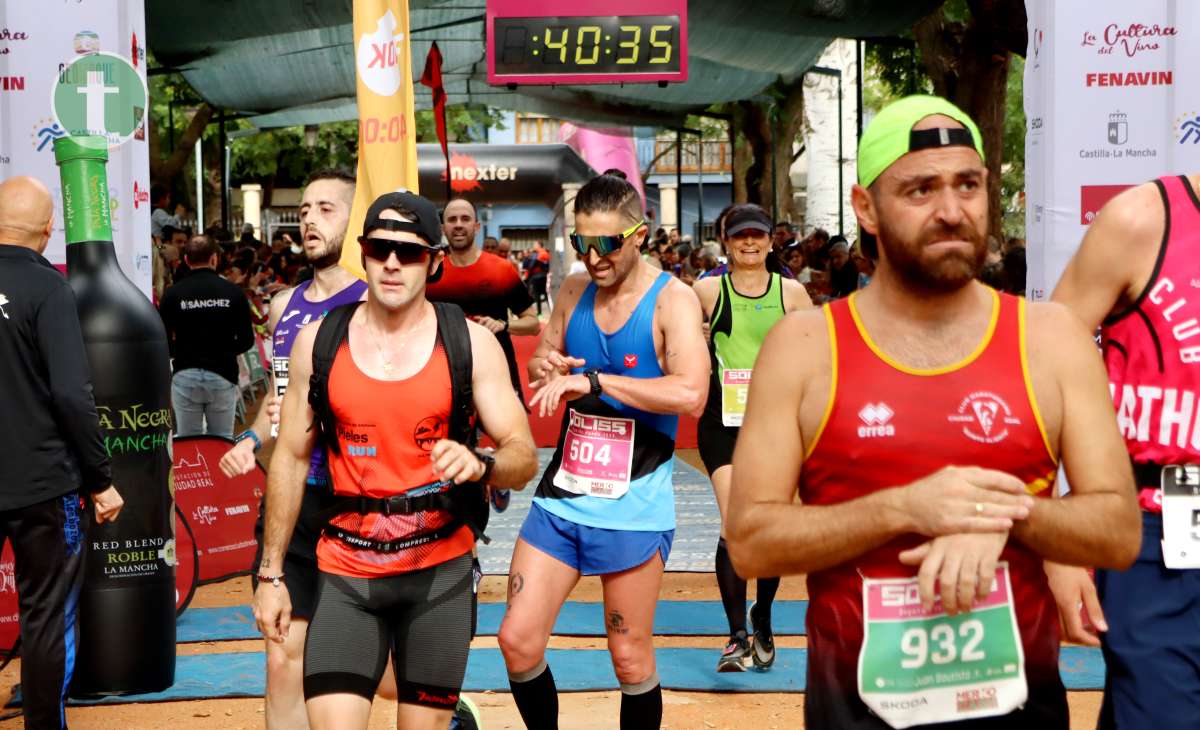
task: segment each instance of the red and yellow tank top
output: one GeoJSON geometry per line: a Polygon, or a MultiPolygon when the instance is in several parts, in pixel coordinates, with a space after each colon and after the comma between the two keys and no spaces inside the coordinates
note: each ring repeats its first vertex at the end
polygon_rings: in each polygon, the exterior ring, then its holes
{"type": "MultiPolygon", "coordinates": [[[[1023,480],[1031,494],[1049,499],[1058,467],[1034,399],[1025,352],[1025,301],[993,292],[993,310],[987,333],[975,350],[959,363],[934,370],[917,370],[893,361],[874,344],[855,311],[856,295],[825,306],[834,368],[829,405],[822,424],[806,453],[800,487],[802,501],[814,505],[840,503],[924,477],[948,465],[971,465],[1005,471],[1023,480]]],[[[899,563],[898,554],[929,539],[912,533],[900,537],[849,562],[808,575],[809,690],[823,707],[856,701],[856,668],[863,637],[863,578],[912,578],[918,568],[899,563]]],[[[1056,677],[1059,636],[1058,614],[1038,555],[1011,539],[1001,558],[1009,563],[1017,622],[1022,638],[1031,688],[1044,677],[1056,677]]]]}
{"type": "MultiPolygon", "coordinates": [[[[1165,177],[1154,181],[1162,197],[1165,213],[1163,237],[1154,272],[1138,300],[1130,308],[1109,318],[1102,326],[1102,347],[1119,426],[1134,464],[1173,464],[1196,463],[1200,458],[1200,340],[1200,202],[1187,177],[1165,177]]],[[[1161,509],[1152,501],[1142,500],[1142,506],[1157,512],[1161,509]]],[[[1156,489],[1161,485],[1156,483],[1137,486],[1156,489]]]]}
{"type": "MultiPolygon", "coordinates": [[[[426,365],[414,376],[400,381],[381,381],[364,374],[353,361],[348,340],[339,349],[330,372],[329,399],[337,423],[336,430],[340,453],[329,453],[328,461],[335,495],[386,498],[435,481],[430,455],[433,446],[447,435],[452,398],[452,387],[447,358],[439,339],[426,365]]],[[[318,566],[325,572],[354,577],[373,577],[393,575],[431,567],[465,554],[473,547],[474,537],[465,525],[449,537],[393,553],[357,548],[329,535],[322,535],[317,547],[318,566]]],[[[432,532],[453,520],[449,511],[423,511],[411,515],[343,514],[331,521],[338,527],[382,543],[432,532]]]]}

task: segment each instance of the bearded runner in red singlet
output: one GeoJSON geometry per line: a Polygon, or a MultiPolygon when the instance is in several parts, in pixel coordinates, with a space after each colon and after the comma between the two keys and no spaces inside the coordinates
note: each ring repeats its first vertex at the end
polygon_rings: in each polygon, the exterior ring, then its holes
{"type": "MultiPolygon", "coordinates": [[[[477,483],[520,489],[538,467],[527,420],[509,382],[500,345],[483,327],[468,322],[473,402],[482,429],[498,446],[491,458],[449,438],[454,392],[448,348],[441,336],[435,309],[425,298],[425,280],[435,277],[443,256],[436,210],[428,200],[409,193],[387,193],[368,209],[360,242],[368,287],[367,301],[353,312],[328,373],[328,387],[314,391],[335,496],[341,496],[317,545],[318,597],[305,648],[304,684],[309,724],[315,728],[367,728],[372,699],[391,650],[399,700],[397,727],[444,730],[449,724],[463,682],[472,627],[471,531],[440,496],[447,484],[477,483]]],[[[317,437],[310,387],[318,328],[306,327],[296,336],[289,365],[291,380],[282,404],[280,433],[269,471],[265,541],[253,608],[260,629],[270,641],[283,642],[289,633],[291,602],[281,566],[299,510],[311,453],[317,437]]],[[[343,322],[345,309],[331,314],[343,322]]]]}
{"type": "Polygon", "coordinates": [[[1164,501],[1161,487],[1177,479],[1176,465],[1200,464],[1200,263],[1200,175],[1165,177],[1128,190],[1107,203],[1093,223],[1054,292],[1053,299],[1070,307],[1090,328],[1101,327],[1102,346],[1120,430],[1134,468],[1143,522],[1143,545],[1136,563],[1127,571],[1097,571],[1095,588],[1084,571],[1066,568],[1048,570],[1069,639],[1091,644],[1101,643],[1082,628],[1078,606],[1082,600],[1094,625],[1101,627],[1107,674],[1100,728],[1177,728],[1200,726],[1200,569],[1191,508],[1176,516],[1170,496],[1164,501]],[[1180,548],[1163,527],[1181,521],[1180,548]],[[1180,559],[1191,547],[1192,560],[1180,559]]]}
{"type": "Polygon", "coordinates": [[[789,314],[768,333],[753,372],[748,407],[734,456],[727,539],[734,565],[744,577],[809,574],[807,727],[842,730],[922,726],[960,728],[1068,728],[1067,703],[1057,664],[1059,636],[1055,606],[1041,565],[1044,557],[1077,565],[1126,566],[1135,558],[1139,530],[1130,469],[1121,452],[1101,363],[1085,329],[1060,305],[1026,305],[973,281],[986,258],[987,176],[978,129],[960,109],[937,97],[908,97],[884,109],[868,127],[859,148],[859,183],[851,195],[860,224],[878,248],[879,266],[869,288],[820,310],[789,314]],[[1077,493],[1069,500],[1050,499],[1060,456],[1077,493]]]}

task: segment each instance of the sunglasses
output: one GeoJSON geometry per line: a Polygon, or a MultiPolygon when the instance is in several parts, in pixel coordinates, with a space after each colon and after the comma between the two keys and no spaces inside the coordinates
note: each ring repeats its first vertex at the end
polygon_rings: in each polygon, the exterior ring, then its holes
{"type": "Polygon", "coordinates": [[[646,222],[642,220],[622,233],[614,235],[607,235],[587,236],[572,232],[569,237],[573,248],[581,256],[586,256],[590,248],[594,249],[599,256],[606,256],[620,249],[625,239],[633,235],[646,222]]]}
{"type": "Polygon", "coordinates": [[[402,266],[419,264],[427,262],[431,252],[429,248],[423,245],[409,242],[381,238],[359,237],[359,241],[363,254],[367,257],[376,261],[386,262],[393,253],[402,266]]]}

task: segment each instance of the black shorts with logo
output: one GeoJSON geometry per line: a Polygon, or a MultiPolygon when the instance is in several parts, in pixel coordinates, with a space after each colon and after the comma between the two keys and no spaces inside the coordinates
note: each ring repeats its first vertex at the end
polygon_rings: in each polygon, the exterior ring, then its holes
{"type": "Polygon", "coordinates": [[[452,710],[456,706],[465,674],[473,628],[474,579],[470,552],[426,569],[390,576],[371,578],[352,577],[320,572],[317,606],[307,634],[304,667],[304,692],[306,699],[328,694],[353,694],[371,700],[383,674],[390,650],[393,658],[399,702],[452,710]]]}

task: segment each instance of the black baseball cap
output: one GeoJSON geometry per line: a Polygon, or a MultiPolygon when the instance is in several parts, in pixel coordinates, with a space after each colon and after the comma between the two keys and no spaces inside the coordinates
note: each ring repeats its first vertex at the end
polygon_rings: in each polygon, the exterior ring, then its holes
{"type": "Polygon", "coordinates": [[[774,225],[771,219],[764,210],[755,206],[743,205],[737,207],[729,213],[724,222],[724,234],[728,237],[745,230],[756,230],[770,235],[774,229],[774,225]]]}
{"type": "Polygon", "coordinates": [[[437,250],[444,248],[440,219],[436,207],[427,199],[419,195],[405,191],[386,193],[378,197],[370,206],[364,219],[363,238],[368,237],[371,231],[378,230],[400,231],[413,233],[425,240],[428,247],[437,250]],[[381,213],[387,210],[403,211],[405,216],[415,219],[411,221],[402,221],[391,219],[381,219],[381,213]]]}

